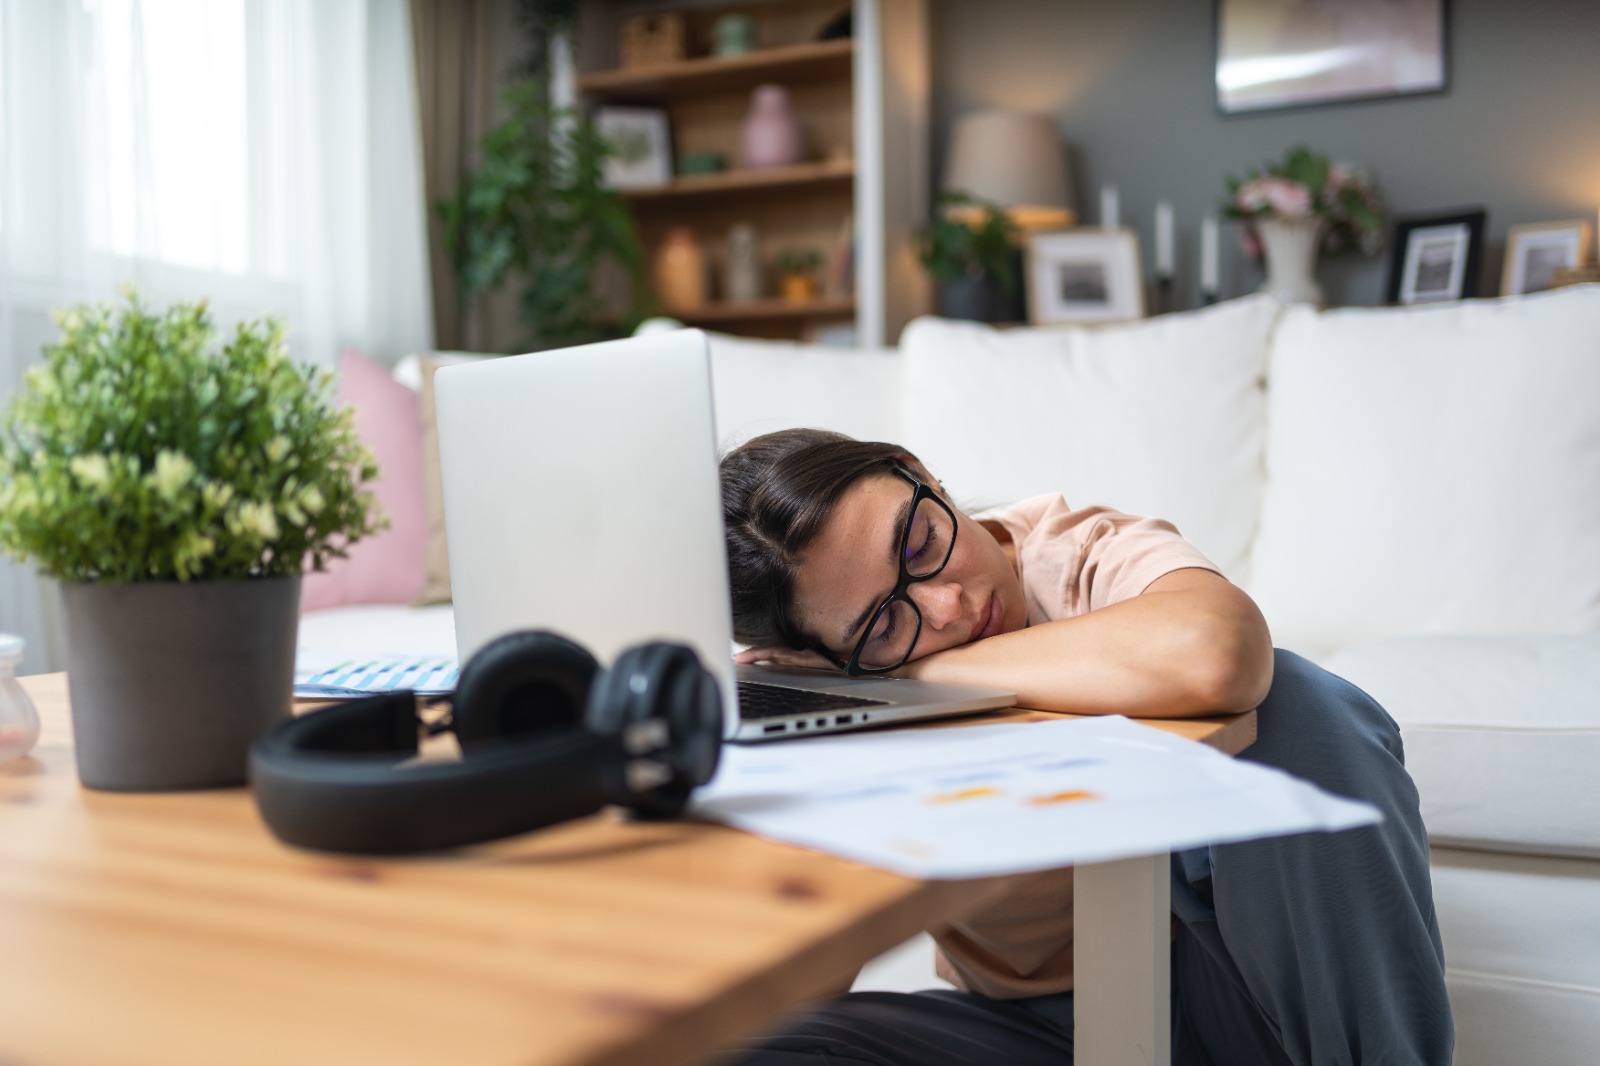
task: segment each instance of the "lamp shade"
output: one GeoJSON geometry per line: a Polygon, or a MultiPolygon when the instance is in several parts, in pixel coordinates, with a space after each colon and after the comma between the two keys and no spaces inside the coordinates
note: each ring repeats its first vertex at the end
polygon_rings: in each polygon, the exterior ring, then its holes
{"type": "Polygon", "coordinates": [[[954,124],[941,186],[945,191],[960,191],[1002,207],[1014,223],[1027,230],[1072,225],[1076,220],[1064,146],[1054,122],[1047,117],[996,110],[983,110],[962,116],[954,124]]]}

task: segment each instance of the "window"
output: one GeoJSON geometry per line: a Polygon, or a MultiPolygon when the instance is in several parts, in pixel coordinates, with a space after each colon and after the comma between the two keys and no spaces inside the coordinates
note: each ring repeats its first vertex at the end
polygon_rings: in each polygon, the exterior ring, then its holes
{"type": "Polygon", "coordinates": [[[104,166],[89,170],[89,204],[100,206],[107,216],[89,227],[90,242],[117,256],[223,273],[246,273],[260,256],[250,241],[250,195],[267,191],[251,187],[248,136],[251,118],[245,0],[88,0],[93,32],[87,104],[103,130],[104,166]]]}

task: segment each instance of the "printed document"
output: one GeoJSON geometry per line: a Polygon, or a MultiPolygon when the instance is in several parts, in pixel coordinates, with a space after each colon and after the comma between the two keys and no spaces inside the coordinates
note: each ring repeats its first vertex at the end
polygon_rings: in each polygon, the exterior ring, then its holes
{"type": "Polygon", "coordinates": [[[1209,747],[1116,716],[854,734],[757,745],[724,745],[718,775],[694,799],[691,813],[777,840],[802,845],[922,879],[955,879],[1019,873],[1306,831],[1336,831],[1379,822],[1379,812],[1369,805],[1334,796],[1280,771],[1230,757],[1209,747]]]}

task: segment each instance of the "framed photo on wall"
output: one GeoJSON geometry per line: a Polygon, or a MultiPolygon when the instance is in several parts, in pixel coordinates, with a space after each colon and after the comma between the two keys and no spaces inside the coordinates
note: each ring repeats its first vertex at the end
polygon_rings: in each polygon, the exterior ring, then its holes
{"type": "Polygon", "coordinates": [[[1312,4],[1299,0],[1215,0],[1215,86],[1218,111],[1230,114],[1443,91],[1447,84],[1447,0],[1344,0],[1312,4]]]}
{"type": "Polygon", "coordinates": [[[1396,220],[1386,287],[1386,303],[1406,305],[1457,300],[1477,294],[1481,263],[1486,211],[1481,208],[1445,214],[1396,220]]]}
{"type": "Polygon", "coordinates": [[[1136,234],[1128,229],[1083,228],[1030,235],[1026,255],[1028,317],[1031,324],[1100,323],[1136,319],[1144,316],[1144,299],[1136,234]]]}
{"type": "Polygon", "coordinates": [[[1542,291],[1551,288],[1556,271],[1577,267],[1586,262],[1590,256],[1591,228],[1587,220],[1575,219],[1511,226],[1508,230],[1501,284],[1501,295],[1517,295],[1542,291]]]}
{"type": "Polygon", "coordinates": [[[669,183],[672,177],[671,143],[667,111],[653,108],[602,106],[595,109],[593,119],[597,132],[612,146],[613,154],[604,163],[604,184],[617,189],[661,186],[669,183]]]}

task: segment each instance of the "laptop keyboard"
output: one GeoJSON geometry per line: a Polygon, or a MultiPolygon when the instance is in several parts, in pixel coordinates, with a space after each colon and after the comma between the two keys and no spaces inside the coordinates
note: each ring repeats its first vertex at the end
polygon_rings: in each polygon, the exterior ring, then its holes
{"type": "Polygon", "coordinates": [[[737,683],[740,717],[746,719],[759,719],[854,708],[887,705],[887,701],[876,700],[742,680],[737,683]]]}

